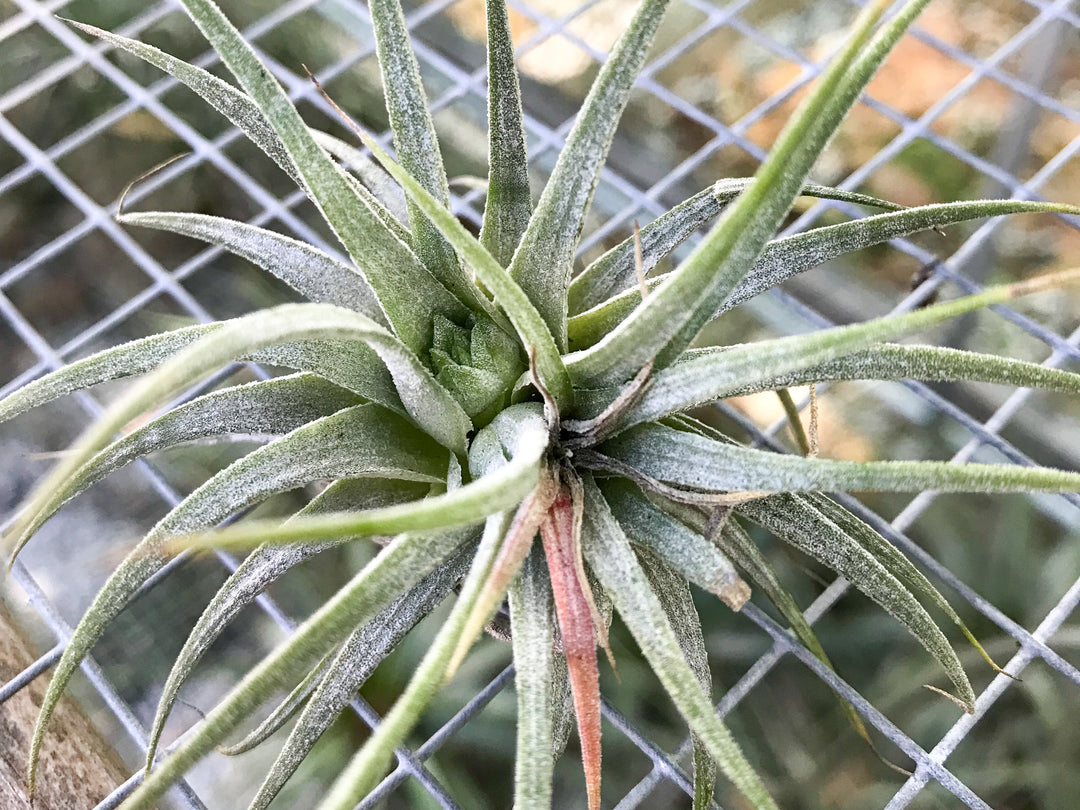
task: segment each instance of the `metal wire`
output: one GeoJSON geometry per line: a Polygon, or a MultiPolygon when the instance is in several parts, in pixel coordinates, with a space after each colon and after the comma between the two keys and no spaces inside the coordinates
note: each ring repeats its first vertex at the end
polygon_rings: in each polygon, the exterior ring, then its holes
{"type": "MultiPolygon", "coordinates": [[[[143,87],[106,58],[108,47],[87,42],[55,17],[70,0],[14,0],[14,13],[0,23],[0,45],[33,25],[45,31],[68,52],[0,97],[0,137],[18,156],[20,165],[0,178],[0,195],[42,177],[82,214],[79,222],[16,263],[0,268],[0,316],[37,359],[0,390],[2,395],[63,364],[159,296],[167,296],[187,315],[206,322],[212,315],[182,283],[222,253],[209,247],[171,270],[161,264],[114,222],[115,207],[99,204],[60,168],[61,161],[135,111],[149,111],[192,151],[131,192],[132,204],[199,166],[212,166],[244,193],[256,208],[252,223],[279,222],[295,236],[337,253],[297,212],[303,194],[275,195],[225,151],[239,136],[233,129],[208,139],[161,100],[177,84],[167,77],[143,87]],[[95,232],[108,238],[146,276],[149,286],[59,345],[53,345],[14,304],[7,290],[95,232]],[[11,122],[9,112],[88,65],[123,94],[125,99],[46,148],[37,145],[11,122]]],[[[759,161],[765,153],[746,133],[791,99],[819,73],[822,66],[745,19],[753,0],[736,0],[720,7],[706,0],[682,0],[700,15],[700,22],[648,62],[637,88],[710,133],[709,140],[667,171],[657,183],[641,187],[615,166],[605,169],[595,205],[604,213],[603,224],[585,237],[583,251],[626,229],[632,220],[663,214],[662,197],[685,186],[703,187],[702,167],[722,150],[733,145],[759,161]],[[801,70],[799,76],[734,122],[723,122],[666,87],[658,75],[711,34],[729,29],[801,70]]],[[[979,58],[917,27],[911,36],[971,72],[915,120],[881,100],[866,95],[861,102],[897,126],[899,133],[839,185],[854,189],[916,141],[928,143],[989,179],[1010,196],[1032,200],[1080,151],[1080,137],[1073,139],[1029,178],[1020,180],[1017,167],[987,160],[937,131],[934,123],[984,79],[1009,89],[1029,113],[1050,112],[1076,125],[1080,113],[1040,86],[1040,77],[1016,77],[1003,65],[1056,26],[1074,35],[1080,26],[1074,1],[1024,0],[1032,19],[992,53],[979,58]]],[[[920,746],[843,680],[817,660],[762,611],[749,604],[742,613],[772,641],[769,651],[755,661],[717,704],[720,715],[730,714],[783,659],[794,658],[851,703],[867,722],[913,760],[917,768],[886,805],[891,810],[906,807],[930,782],[939,784],[970,808],[988,805],[945,766],[948,758],[1015,681],[998,674],[978,696],[975,714],[963,716],[931,746],[920,746]]],[[[1013,677],[1039,659],[1080,687],[1080,672],[1047,643],[1080,602],[1080,579],[1071,585],[1031,632],[984,598],[906,534],[936,497],[929,492],[918,495],[890,522],[846,495],[840,499],[1019,645],[1004,668],[1013,677]]],[[[359,806],[373,807],[408,779],[415,779],[440,807],[458,807],[447,788],[426,769],[423,763],[513,681],[507,667],[421,745],[397,752],[398,766],[359,806]]],[[[971,436],[952,459],[960,462],[988,449],[1012,464],[1032,464],[1029,454],[1000,435],[1029,399],[1031,391],[1017,390],[983,421],[924,384],[905,383],[912,396],[971,436]]],[[[366,9],[352,0],[290,0],[258,16],[244,32],[251,41],[312,10],[336,22],[358,43],[351,53],[318,72],[324,84],[370,56],[373,49],[366,9]]],[[[945,261],[906,239],[893,244],[919,262],[934,265],[933,274],[896,307],[897,312],[917,307],[944,284],[969,292],[980,288],[966,272],[1003,225],[999,218],[982,225],[945,261]]],[[[417,36],[416,47],[422,66],[440,79],[434,109],[455,108],[484,121],[484,70],[467,70],[445,55],[455,48],[417,36]]],[[[688,749],[666,754],[605,701],[603,716],[649,759],[652,769],[618,804],[619,809],[645,806],[654,790],[664,782],[692,796],[692,784],[679,764],[688,749]]],[[[71,630],[26,568],[17,563],[12,577],[54,636],[53,647],[0,689],[2,703],[57,661],[71,630]]],[[[601,0],[593,0],[558,17],[520,0],[511,0],[511,8],[537,26],[518,50],[523,54],[554,36],[562,37],[600,63],[606,56],[576,34],[572,23],[601,0]]],[[[542,171],[549,169],[572,123],[529,107],[526,99],[531,161],[542,171]]],[[[1080,357],[1080,329],[1064,337],[1004,305],[994,312],[1047,347],[1049,368],[1080,357]]],[[[91,656],[81,670],[135,744],[145,752],[145,730],[91,656]]],[[[831,319],[791,295],[774,290],[766,304],[816,328],[831,325],[831,319]]],[[[295,100],[330,113],[305,77],[270,59],[270,67],[295,100]]],[[[177,4],[169,0],[152,5],[116,29],[135,38],[176,11],[177,4]]],[[[717,405],[760,444],[783,451],[775,437],[781,421],[762,431],[728,405],[717,405]]],[[[847,582],[837,578],[806,612],[816,622],[848,591],[847,582]]],[[[458,0],[434,0],[406,15],[411,30],[439,17],[458,0]]],[[[830,210],[849,211],[848,205],[819,203],[789,225],[788,232],[809,228],[830,210]]],[[[172,507],[180,498],[148,462],[138,467],[150,486],[172,507]]],[[[287,634],[295,622],[265,594],[257,601],[263,612],[287,634]]],[[[181,782],[170,797],[189,809],[205,806],[189,785],[181,782]]],[[[459,214],[479,222],[476,191],[454,199],[459,214]]],[[[115,808],[139,781],[137,773],[97,806],[115,808]]],[[[377,714],[357,696],[351,708],[369,726],[378,724],[377,714]]],[[[91,418],[101,409],[91,394],[80,394],[77,400],[91,418]]],[[[1080,496],[1057,497],[1075,520],[1080,496]]],[[[218,63],[209,51],[194,61],[205,67],[218,63]]],[[[225,570],[235,570],[236,560],[218,555],[225,570]]]]}

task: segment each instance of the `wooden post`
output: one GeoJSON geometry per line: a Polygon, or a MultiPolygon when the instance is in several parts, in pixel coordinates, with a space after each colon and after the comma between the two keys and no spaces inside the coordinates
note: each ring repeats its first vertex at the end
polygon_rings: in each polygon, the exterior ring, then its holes
{"type": "MultiPolygon", "coordinates": [[[[10,810],[90,810],[127,778],[127,774],[118,757],[71,698],[64,698],[53,717],[43,747],[34,800],[32,805],[26,792],[26,774],[29,746],[48,676],[44,673],[0,706],[0,808],[10,810]]],[[[0,604],[0,684],[7,683],[35,659],[30,646],[21,635],[10,617],[0,604]]]]}

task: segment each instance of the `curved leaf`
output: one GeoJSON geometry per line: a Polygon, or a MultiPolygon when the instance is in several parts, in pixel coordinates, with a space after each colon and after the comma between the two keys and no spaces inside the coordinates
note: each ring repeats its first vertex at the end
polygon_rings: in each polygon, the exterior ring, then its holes
{"type": "Polygon", "coordinates": [[[15,549],[27,541],[26,529],[57,489],[63,488],[70,477],[132,419],[152,405],[224,364],[268,346],[307,339],[348,339],[367,342],[389,368],[408,413],[443,445],[457,451],[463,450],[471,423],[460,407],[405,346],[366,316],[326,304],[294,304],[271,308],[222,324],[167,360],[113,403],[95,424],[90,426],[28,499],[22,514],[15,520],[5,539],[15,549]]]}
{"type": "Polygon", "coordinates": [[[1040,467],[907,461],[856,462],[792,456],[724,443],[652,423],[635,427],[599,446],[598,458],[586,457],[581,464],[603,468],[603,453],[653,479],[699,492],[739,492],[756,493],[814,491],[881,491],[918,492],[929,489],[947,492],[1080,492],[1080,473],[1040,467]]]}
{"type": "Polygon", "coordinates": [[[75,629],[48,685],[31,746],[31,772],[35,771],[38,754],[49,719],[75,669],[137,589],[164,565],[163,542],[171,536],[212,526],[232,514],[275,493],[293,489],[326,477],[393,477],[407,480],[437,482],[445,480],[447,453],[435,453],[431,439],[404,420],[379,406],[367,404],[353,407],[307,425],[243,457],[209,479],[160,520],[111,575],[75,629]]]}
{"type": "MultiPolygon", "coordinates": [[[[699,616],[693,602],[687,580],[680,575],[659,556],[648,549],[638,548],[637,553],[641,567],[653,592],[657,596],[686,660],[706,695],[712,695],[712,679],[699,616]]],[[[694,810],[708,810],[712,803],[717,771],[716,764],[703,740],[695,732],[693,736],[694,756],[694,810]]]]}
{"type": "MultiPolygon", "coordinates": [[[[844,83],[888,4],[883,0],[864,8],[841,50],[784,129],[749,188],[732,203],[691,255],[625,320],[593,346],[568,356],[567,367],[578,386],[593,387],[620,383],[632,378],[650,359],[661,369],[675,360],[744,277],[793,204],[812,165],[862,88],[844,83]]],[[[909,0],[908,6],[923,6],[927,0],[909,0]]]]}
{"type": "Polygon", "coordinates": [[[906,627],[943,667],[957,691],[957,698],[968,713],[974,712],[975,695],[957,655],[938,626],[907,588],[873,555],[844,531],[808,503],[795,504],[795,496],[780,495],[741,505],[738,512],[843,576],[906,627]]]}
{"type": "Polygon", "coordinates": [[[306,757],[314,745],[353,698],[359,688],[408,632],[444,600],[454,586],[468,571],[475,549],[470,544],[455,553],[448,561],[432,572],[367,623],[353,632],[344,643],[309,700],[248,809],[264,810],[270,803],[306,757]]]}
{"type": "Polygon", "coordinates": [[[158,417],[110,445],[92,458],[69,479],[65,486],[53,491],[50,499],[26,529],[27,537],[33,535],[45,521],[67,502],[114,471],[136,459],[161,449],[201,438],[223,434],[280,435],[358,403],[357,396],[312,375],[304,374],[231,387],[202,396],[158,417]]]}
{"type": "Polygon", "coordinates": [[[247,521],[212,532],[178,538],[168,545],[176,551],[186,548],[246,548],[265,542],[277,544],[327,539],[332,537],[430,531],[474,524],[494,513],[515,507],[537,486],[549,438],[542,419],[531,404],[507,408],[488,426],[480,431],[470,447],[470,467],[476,480],[450,492],[407,504],[351,513],[338,513],[298,518],[286,524],[276,524],[272,521],[247,521]],[[505,446],[497,433],[500,421],[519,425],[518,431],[505,446]]]}
{"type": "MultiPolygon", "coordinates": [[[[319,553],[350,538],[340,538],[335,540],[283,545],[263,545],[254,550],[225,582],[203,612],[175,659],[162,691],[148,738],[146,762],[148,769],[153,761],[162,731],[180,690],[198,663],[235,615],[254,600],[266,587],[290,569],[319,553]]],[[[430,488],[428,484],[395,480],[365,479],[345,479],[334,482],[297,514],[308,515],[342,510],[371,508],[410,501],[423,497],[430,488]]]]}
{"type": "Polygon", "coordinates": [[[285,641],[246,675],[243,679],[136,789],[128,799],[126,810],[149,810],[190,767],[208,753],[277,689],[294,684],[331,649],[342,641],[359,626],[366,623],[429,573],[441,565],[464,543],[477,535],[473,529],[466,529],[423,536],[404,534],[398,537],[307,620],[285,641]]]}
{"type": "Polygon", "coordinates": [[[514,61],[514,50],[505,0],[485,0],[487,32],[489,165],[486,202],[480,237],[480,242],[503,268],[508,266],[527,226],[532,210],[526,150],[526,143],[518,77],[514,61]]]}
{"type": "Polygon", "coordinates": [[[400,340],[416,353],[423,353],[430,346],[433,318],[437,313],[452,320],[464,321],[471,311],[434,277],[410,249],[390,231],[364,198],[358,195],[351,179],[316,142],[279,83],[260,61],[254,51],[211,0],[182,0],[184,7],[282,141],[318,208],[378,295],[382,308],[400,340]]]}
{"type": "MultiPolygon", "coordinates": [[[[747,275],[717,310],[715,317],[805,271],[840,256],[896,238],[973,219],[1017,213],[1080,213],[1080,209],[1066,205],[1016,200],[984,200],[930,205],[877,215],[816,229],[771,241],[764,249],[747,275]]],[[[641,301],[636,285],[622,284],[620,294],[605,301],[597,301],[591,309],[570,319],[568,326],[572,346],[581,348],[594,344],[630,314],[641,301]]],[[[657,288],[670,273],[649,279],[649,289],[657,288]]]]}
{"type": "MultiPolygon", "coordinates": [[[[745,390],[760,390],[773,382],[860,351],[877,342],[932,325],[980,308],[1080,280],[1080,270],[1070,270],[1037,277],[1013,284],[989,288],[983,292],[904,313],[805,334],[730,347],[688,353],[678,362],[653,375],[650,387],[624,419],[623,425],[632,425],[745,390]]],[[[1072,385],[1065,373],[1046,369],[1039,371],[1016,361],[1002,360],[999,364],[987,357],[963,355],[972,361],[970,370],[977,376],[967,378],[1008,381],[1012,375],[1023,375],[1035,385],[1049,383],[1054,387],[1072,385]]],[[[940,353],[924,352],[927,365],[935,364],[941,369],[958,369],[957,357],[942,349],[940,353]]],[[[879,367],[885,366],[890,359],[904,357],[904,349],[882,348],[868,356],[880,358],[879,367]]],[[[896,360],[898,372],[918,368],[916,359],[920,349],[910,351],[906,361],[896,360]]]]}
{"type": "MultiPolygon", "coordinates": [[[[751,178],[730,178],[721,180],[677,205],[640,230],[643,264],[643,271],[647,273],[684,240],[709,221],[751,184],[751,178]]],[[[634,253],[634,242],[632,237],[618,244],[593,262],[572,280],[569,287],[568,306],[570,314],[576,315],[602,304],[613,296],[637,286],[634,253]]],[[[892,210],[901,210],[903,206],[863,194],[807,183],[800,191],[801,196],[834,200],[892,210]]]]}
{"type": "Polygon", "coordinates": [[[401,240],[410,245],[412,236],[405,227],[409,221],[405,196],[389,175],[368,155],[349,143],[329,133],[312,128],[312,134],[316,141],[330,154],[339,161],[346,163],[349,169],[357,174],[365,186],[369,188],[385,211],[386,216],[381,217],[401,240]]]}
{"type": "Polygon", "coordinates": [[[738,610],[750,596],[750,590],[740,577],[733,564],[720,550],[648,501],[633,484],[623,479],[613,478],[597,482],[599,487],[622,529],[631,541],[640,548],[646,548],[662,558],[685,578],[717,596],[734,610],[738,610]]]}
{"type": "Polygon", "coordinates": [[[142,212],[117,215],[116,220],[122,224],[168,231],[198,239],[221,247],[255,264],[284,282],[314,303],[332,304],[364,314],[384,327],[388,325],[377,298],[366,278],[354,268],[308,244],[269,230],[231,219],[192,213],[142,212]]]}
{"type": "Polygon", "coordinates": [[[517,706],[517,748],[515,762],[515,790],[514,807],[518,810],[549,810],[551,806],[555,740],[553,713],[555,678],[553,599],[542,546],[534,543],[532,551],[509,592],[517,706]]]}
{"type": "Polygon", "coordinates": [[[585,530],[583,534],[584,551],[591,568],[613,601],[616,609],[679,710],[719,764],[721,769],[754,808],[776,810],[776,805],[717,713],[685,657],[661,603],[653,591],[630,546],[591,478],[585,477],[585,530]]]}
{"type": "Polygon", "coordinates": [[[328,794],[318,806],[319,810],[351,810],[376,784],[390,763],[393,751],[413,728],[424,710],[444,683],[450,658],[458,644],[474,602],[492,566],[504,533],[508,527],[507,514],[501,513],[487,518],[484,532],[454,608],[440,629],[434,641],[416,669],[407,687],[362,747],[335,781],[328,794]]]}
{"type": "Polygon", "coordinates": [[[510,275],[520,286],[540,314],[561,350],[566,349],[567,292],[575,254],[586,212],[590,203],[619,120],[627,102],[632,85],[639,73],[669,0],[643,0],[601,68],[583,104],[510,266],[510,275]]]}

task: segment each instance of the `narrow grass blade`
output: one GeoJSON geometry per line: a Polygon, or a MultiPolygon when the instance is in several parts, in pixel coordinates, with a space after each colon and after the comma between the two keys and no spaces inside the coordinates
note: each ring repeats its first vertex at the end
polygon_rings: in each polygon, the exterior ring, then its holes
{"type": "Polygon", "coordinates": [[[480,237],[480,242],[502,267],[508,267],[525,231],[532,211],[523,116],[517,70],[514,61],[514,50],[505,0],[485,0],[487,32],[489,166],[486,203],[480,237]]]}
{"type": "Polygon", "coordinates": [[[295,289],[311,302],[331,304],[362,313],[384,327],[388,325],[375,293],[365,277],[353,267],[308,244],[269,230],[234,220],[192,213],[142,212],[118,215],[116,220],[123,224],[168,231],[198,239],[221,247],[255,264],[295,289]]]}
{"type": "Polygon", "coordinates": [[[567,292],[575,254],[587,209],[590,203],[619,120],[627,102],[632,85],[639,73],[669,0],[644,0],[605,61],[584,102],[511,264],[510,275],[519,284],[542,317],[560,349],[566,350],[567,292]]]}
{"type": "MultiPolygon", "coordinates": [[[[599,451],[655,480],[697,492],[889,491],[918,492],[929,489],[946,492],[1080,492],[1080,473],[1040,467],[909,461],[856,462],[792,456],[728,444],[652,423],[634,428],[599,446],[599,451]]],[[[602,466],[602,456],[598,462],[586,457],[581,463],[602,466]]]]}
{"type": "MultiPolygon", "coordinates": [[[[751,178],[722,179],[677,205],[640,230],[643,258],[643,271],[647,273],[685,239],[707,223],[751,184],[751,178]]],[[[634,258],[634,246],[632,236],[612,248],[589,265],[570,282],[568,306],[570,314],[576,315],[602,304],[610,298],[637,286],[634,258]]],[[[892,210],[901,210],[902,206],[866,195],[808,183],[799,191],[802,196],[834,200],[892,210]]]]}
{"type": "Polygon", "coordinates": [[[468,571],[476,548],[471,544],[467,544],[442,565],[348,637],[308,702],[248,809],[263,810],[271,803],[323,734],[351,701],[360,687],[408,632],[444,600],[454,586],[468,571]]]}
{"type": "Polygon", "coordinates": [[[170,536],[209,527],[246,507],[259,502],[274,493],[286,491],[325,477],[388,477],[418,481],[437,482],[445,480],[447,453],[435,453],[430,438],[393,413],[374,405],[359,405],[309,424],[245,456],[209,479],[163,518],[113,572],[77,626],[55,670],[42,704],[31,747],[31,776],[36,769],[37,757],[51,714],[76,668],[135,591],[165,564],[162,543],[170,536]]]}
{"type": "Polygon", "coordinates": [[[284,642],[246,675],[240,682],[142,783],[127,800],[126,810],[150,810],[186,771],[207,754],[276,690],[295,683],[332,648],[341,642],[359,626],[365,624],[428,574],[440,566],[464,543],[477,535],[469,529],[424,536],[405,534],[397,538],[306,621],[284,642]]]}
{"type": "MultiPolygon", "coordinates": [[[[202,614],[175,659],[162,691],[148,738],[146,762],[148,770],[153,762],[164,725],[183,686],[198,663],[234,617],[267,587],[290,569],[332,546],[350,538],[345,537],[329,541],[318,541],[281,546],[263,545],[253,551],[221,587],[202,614]]],[[[418,482],[366,478],[339,480],[329,486],[297,514],[302,516],[349,509],[373,508],[412,501],[424,497],[431,485],[418,482]]]]}
{"type": "MultiPolygon", "coordinates": [[[[814,162],[861,89],[844,83],[889,2],[880,0],[863,9],[846,42],[781,135],[749,188],[732,203],[690,257],[624,321],[593,347],[570,355],[566,361],[576,384],[590,388],[622,382],[633,377],[650,359],[661,369],[676,359],[746,274],[794,202],[814,162]]],[[[908,5],[921,7],[927,0],[911,0],[908,5]]]]}
{"type": "Polygon", "coordinates": [[[585,555],[593,571],[613,601],[616,609],[682,715],[716,760],[725,776],[732,781],[752,808],[776,810],[776,805],[758,776],[717,714],[707,694],[686,659],[661,603],[652,589],[627,540],[590,477],[584,478],[586,503],[583,539],[585,555]]]}
{"type": "Polygon", "coordinates": [[[549,810],[551,806],[555,740],[553,712],[556,702],[553,698],[555,670],[553,600],[546,562],[541,545],[534,545],[509,593],[517,702],[517,748],[515,760],[515,790],[514,807],[518,810],[549,810]]]}
{"type": "Polygon", "coordinates": [[[254,51],[211,0],[181,0],[186,10],[279,136],[316,204],[378,296],[383,309],[399,338],[416,353],[423,353],[430,345],[433,316],[440,314],[453,320],[463,321],[469,314],[468,308],[428,271],[412,251],[395,236],[357,193],[348,176],[318,144],[279,84],[260,61],[254,51]]]}
{"type": "MultiPolygon", "coordinates": [[[[723,349],[711,349],[689,353],[679,362],[655,374],[650,387],[624,421],[626,426],[653,419],[744,390],[761,389],[762,385],[863,350],[876,343],[936,324],[971,311],[1080,280],[1080,270],[1070,270],[1037,277],[1013,284],[989,288],[983,292],[904,313],[808,334],[770,340],[723,349]]],[[[1067,385],[1066,378],[1049,370],[1036,371],[1005,360],[998,364],[985,358],[972,369],[1007,380],[1009,375],[1023,373],[1034,384],[1053,381],[1053,385],[1067,385]]],[[[939,365],[956,367],[955,358],[947,354],[924,353],[926,357],[935,357],[939,365]]],[[[893,350],[882,347],[880,356],[883,364],[893,350]]]]}

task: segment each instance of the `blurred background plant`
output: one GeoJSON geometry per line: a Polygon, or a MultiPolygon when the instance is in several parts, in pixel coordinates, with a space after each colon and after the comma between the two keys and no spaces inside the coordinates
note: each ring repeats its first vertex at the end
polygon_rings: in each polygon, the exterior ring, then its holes
{"type": "MultiPolygon", "coordinates": [[[[291,299],[290,291],[238,259],[154,230],[125,233],[107,220],[109,207],[128,182],[169,156],[195,150],[149,183],[137,205],[250,219],[307,238],[328,238],[315,212],[279,171],[196,98],[139,61],[84,42],[53,13],[137,37],[185,59],[208,58],[204,41],[170,2],[0,0],[0,382],[4,391],[45,371],[54,351],[66,360],[208,314],[219,319],[291,299]]],[[[889,61],[818,166],[816,181],[849,186],[907,204],[1030,193],[1080,204],[1080,23],[1075,2],[937,0],[889,61]]],[[[588,223],[586,259],[596,257],[641,222],[721,177],[750,175],[858,4],[786,0],[676,0],[622,125],[588,223]]],[[[899,303],[919,281],[1004,280],[1080,264],[1080,228],[1052,217],[1017,217],[978,227],[959,227],[820,268],[727,319],[711,340],[734,342],[884,313],[899,303]]],[[[1080,577],[1080,509],[1062,497],[926,497],[907,534],[988,602],[1022,627],[1033,630],[1080,577]]],[[[852,731],[828,688],[788,655],[756,682],[728,717],[734,732],[785,808],[884,807],[902,783],[852,731]]],[[[947,766],[996,808],[1063,808],[1080,792],[1080,689],[1037,658],[958,747],[947,766]]],[[[161,454],[148,466],[121,471],[49,523],[24,554],[27,568],[68,623],[79,617],[119,553],[163,512],[162,493],[186,491],[229,460],[222,449],[194,446],[161,454]]],[[[380,132],[386,124],[366,9],[357,0],[233,0],[222,6],[270,59],[312,123],[348,136],[303,78],[301,62],[322,76],[327,91],[366,126],[380,132]]],[[[630,16],[634,0],[512,2],[511,22],[519,49],[537,190],[603,55],[630,16]]],[[[975,384],[926,388],[846,383],[832,386],[821,399],[822,454],[842,458],[949,458],[972,438],[968,426],[935,404],[935,395],[983,422],[1012,394],[1010,389],[975,384]]],[[[919,687],[934,677],[932,663],[894,621],[857,594],[844,594],[816,626],[841,675],[927,750],[956,722],[958,710],[919,687]]],[[[405,2],[451,176],[485,176],[482,0],[405,2]]],[[[217,559],[195,559],[138,599],[96,648],[95,659],[143,724],[149,721],[169,664],[203,606],[227,574],[217,559]]],[[[505,688],[426,762],[461,808],[503,807],[512,791],[514,696],[505,688]]],[[[43,455],[63,449],[85,422],[88,398],[45,407],[0,430],[0,517],[8,515],[44,466],[43,455]]],[[[1022,304],[1022,310],[1050,330],[1041,337],[990,311],[941,331],[945,343],[1043,362],[1055,346],[1042,338],[1076,329],[1074,291],[1022,304]]],[[[191,724],[282,632],[264,613],[249,610],[223,638],[174,713],[165,742],[191,724]]],[[[619,627],[612,639],[622,683],[605,673],[605,695],[659,749],[673,752],[684,740],[683,724],[619,627]]],[[[1040,392],[1002,426],[1001,436],[1040,463],[1075,468],[1080,457],[1080,402],[1040,392]]],[[[699,604],[718,691],[733,687],[769,652],[770,638],[744,619],[703,598],[699,604]]],[[[373,553],[368,545],[356,544],[320,555],[275,585],[270,594],[287,615],[304,616],[373,553]]],[[[355,714],[340,719],[274,806],[308,807],[367,731],[355,714]]],[[[189,780],[211,808],[239,806],[271,759],[282,736],[227,764],[211,758],[189,780]]],[[[489,639],[453,681],[412,739],[419,745],[507,665],[509,649],[489,639]]],[[[443,618],[430,617],[366,684],[362,696],[378,712],[389,706],[443,618]]],[[[626,795],[653,765],[627,736],[605,734],[605,793],[626,795]]],[[[707,415],[736,427],[765,429],[788,446],[775,396],[733,401],[707,415]]],[[[827,571],[777,545],[770,556],[803,607],[828,589],[827,571]]],[[[955,596],[960,611],[1000,663],[1018,648],[1004,630],[955,596]]],[[[577,807],[583,793],[579,765],[569,756],[557,766],[557,804],[577,807]]],[[[1055,633],[1050,645],[1073,666],[1080,666],[1080,625],[1074,617],[1055,633]]],[[[47,649],[56,642],[14,584],[2,592],[47,649]]],[[[407,779],[382,807],[437,807],[417,780],[407,779]]],[[[792,216],[799,227],[838,221],[851,212],[822,205],[792,216]]],[[[954,807],[958,800],[932,782],[910,807],[954,807]]],[[[462,181],[458,211],[474,225],[482,192],[462,181]]],[[[671,783],[660,783],[647,806],[677,807],[686,800],[671,783]]],[[[864,502],[890,520],[905,511],[906,500],[873,496],[864,502]]],[[[106,729],[117,721],[86,682],[80,691],[106,729]]],[[[259,512],[284,514],[309,492],[269,501],[259,512]]],[[[978,691],[994,674],[973,658],[969,668],[978,691]]],[[[117,731],[111,735],[134,768],[137,746],[117,731]]],[[[906,766],[904,755],[881,740],[884,755],[906,766]]],[[[105,385],[94,394],[106,402],[118,389],[105,385]]],[[[976,460],[1002,460],[984,446],[976,460]]]]}

